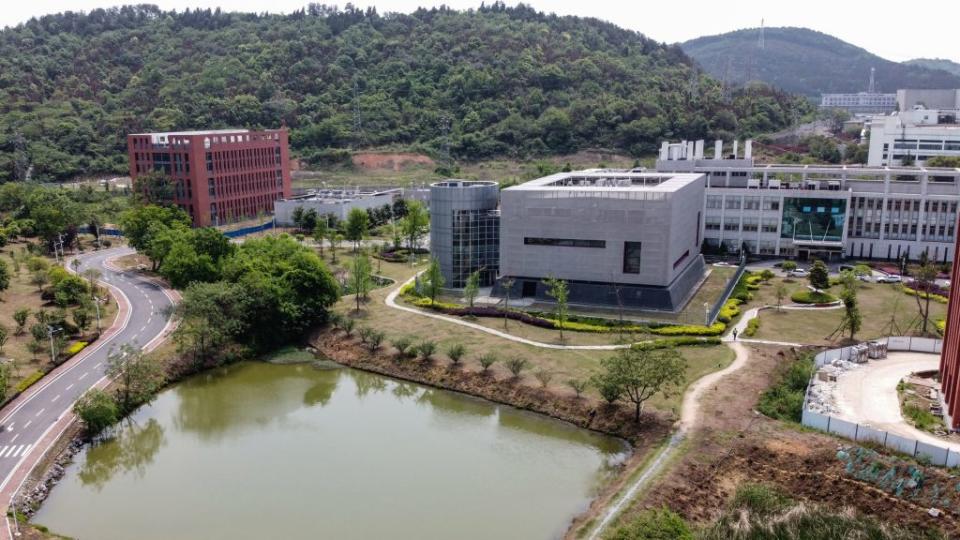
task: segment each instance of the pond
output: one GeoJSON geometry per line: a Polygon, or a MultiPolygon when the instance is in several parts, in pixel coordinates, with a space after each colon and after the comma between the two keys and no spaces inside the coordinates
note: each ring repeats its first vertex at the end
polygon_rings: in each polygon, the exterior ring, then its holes
{"type": "Polygon", "coordinates": [[[173,386],[121,424],[113,438],[82,449],[33,520],[59,533],[82,539],[152,539],[375,538],[541,539],[561,536],[572,517],[585,510],[611,465],[622,461],[628,450],[624,442],[527,412],[457,394],[344,368],[321,369],[309,364],[285,365],[251,362],[211,371],[173,386]]]}

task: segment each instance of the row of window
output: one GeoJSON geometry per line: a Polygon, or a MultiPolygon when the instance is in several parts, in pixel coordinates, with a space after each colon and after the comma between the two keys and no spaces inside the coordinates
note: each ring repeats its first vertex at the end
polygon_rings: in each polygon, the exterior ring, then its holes
{"type": "Polygon", "coordinates": [[[605,248],[607,243],[603,240],[564,239],[550,238],[524,237],[524,245],[550,246],[557,247],[597,248],[605,248]]]}
{"type": "Polygon", "coordinates": [[[720,195],[707,195],[705,199],[707,209],[720,209],[724,208],[730,210],[753,210],[778,211],[780,208],[780,198],[762,198],[758,196],[728,196],[725,198],[720,195]]]}

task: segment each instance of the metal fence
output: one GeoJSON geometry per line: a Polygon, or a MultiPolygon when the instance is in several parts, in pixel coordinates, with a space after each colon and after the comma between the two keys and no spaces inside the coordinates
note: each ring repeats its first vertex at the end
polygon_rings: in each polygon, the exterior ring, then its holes
{"type": "MultiPolygon", "coordinates": [[[[859,442],[873,442],[896,451],[918,458],[926,458],[934,465],[950,467],[960,466],[960,452],[936,445],[901,436],[857,423],[810,411],[808,405],[813,378],[808,384],[802,412],[802,424],[807,426],[859,442]]],[[[894,336],[877,340],[887,344],[888,351],[904,351],[940,354],[943,342],[939,339],[901,336],[894,336]]],[[[850,358],[852,347],[845,347],[821,352],[814,357],[817,369],[835,360],[846,360],[850,358]]]]}
{"type": "Polygon", "coordinates": [[[251,226],[233,230],[222,231],[225,237],[232,238],[236,238],[255,233],[269,230],[274,228],[274,222],[272,220],[259,225],[251,226]]]}

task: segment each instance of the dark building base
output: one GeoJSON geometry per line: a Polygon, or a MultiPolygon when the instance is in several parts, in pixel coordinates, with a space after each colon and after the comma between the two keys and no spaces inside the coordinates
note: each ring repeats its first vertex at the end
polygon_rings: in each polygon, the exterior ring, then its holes
{"type": "MultiPolygon", "coordinates": [[[[675,312],[680,311],[693,294],[695,288],[703,278],[705,270],[705,264],[702,256],[698,256],[674,282],[667,287],[621,284],[618,287],[611,283],[568,280],[569,304],[590,305],[609,307],[617,307],[622,304],[624,308],[675,312]],[[619,301],[617,292],[619,287],[619,301]]],[[[555,300],[547,294],[549,287],[544,283],[545,277],[532,277],[510,276],[514,281],[510,291],[510,299],[529,298],[548,303],[555,300]]],[[[492,296],[505,297],[503,282],[506,277],[502,277],[495,285],[492,292],[492,296]]]]}

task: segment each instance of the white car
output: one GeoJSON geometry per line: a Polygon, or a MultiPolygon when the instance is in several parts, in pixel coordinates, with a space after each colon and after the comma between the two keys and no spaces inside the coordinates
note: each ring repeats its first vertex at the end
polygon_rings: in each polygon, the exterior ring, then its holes
{"type": "Polygon", "coordinates": [[[788,275],[792,277],[798,277],[800,278],[807,277],[809,274],[807,270],[801,268],[797,268],[789,272],[788,275]]]}
{"type": "Polygon", "coordinates": [[[877,283],[900,283],[903,281],[901,276],[899,275],[887,274],[889,275],[883,275],[877,278],[877,283]]]}

